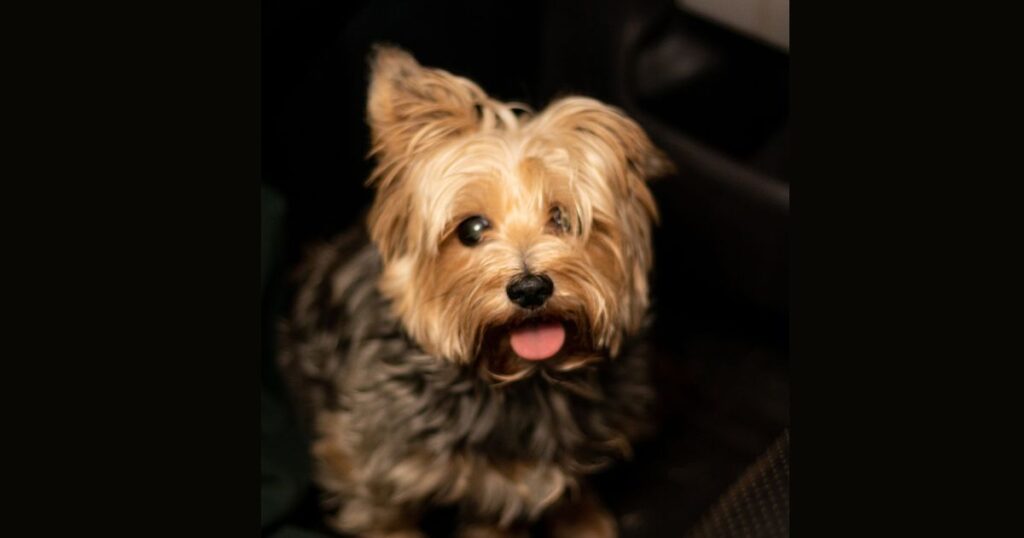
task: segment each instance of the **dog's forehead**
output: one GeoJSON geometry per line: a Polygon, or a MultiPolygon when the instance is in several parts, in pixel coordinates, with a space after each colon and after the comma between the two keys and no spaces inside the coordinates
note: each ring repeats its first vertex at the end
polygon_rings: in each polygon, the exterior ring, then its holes
{"type": "Polygon", "coordinates": [[[490,136],[471,137],[436,154],[422,172],[421,196],[436,201],[429,210],[436,211],[460,202],[478,204],[487,200],[488,205],[497,205],[510,210],[519,207],[531,207],[542,201],[550,199],[554,193],[564,191],[569,177],[558,165],[560,151],[554,149],[545,154],[521,138],[490,136]]]}

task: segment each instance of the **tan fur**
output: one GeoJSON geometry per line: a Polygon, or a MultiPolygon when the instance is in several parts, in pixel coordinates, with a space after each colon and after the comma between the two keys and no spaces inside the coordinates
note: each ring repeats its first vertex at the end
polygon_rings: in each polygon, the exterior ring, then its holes
{"type": "Polygon", "coordinates": [[[567,498],[548,513],[545,519],[548,535],[553,538],[614,538],[617,534],[617,527],[613,516],[607,511],[596,497],[588,492],[576,498],[567,498]]]}
{"type": "Polygon", "coordinates": [[[420,67],[410,55],[393,48],[382,48],[374,61],[368,111],[378,165],[370,180],[378,192],[367,224],[385,261],[380,288],[411,335],[428,353],[465,364],[490,351],[480,348],[486,331],[510,322],[519,314],[504,292],[509,280],[526,269],[551,276],[556,292],[546,306],[549,311],[582,323],[590,350],[608,350],[614,357],[624,337],[637,330],[648,305],[647,274],[652,262],[650,233],[658,212],[644,179],[668,172],[671,166],[636,124],[614,108],[584,97],[564,97],[534,117],[524,106],[491,100],[475,83],[440,70],[420,67]],[[458,223],[472,215],[485,215],[492,225],[483,244],[468,250],[453,236],[458,223]],[[569,231],[554,230],[548,223],[554,207],[559,207],[569,222],[569,231]]]}

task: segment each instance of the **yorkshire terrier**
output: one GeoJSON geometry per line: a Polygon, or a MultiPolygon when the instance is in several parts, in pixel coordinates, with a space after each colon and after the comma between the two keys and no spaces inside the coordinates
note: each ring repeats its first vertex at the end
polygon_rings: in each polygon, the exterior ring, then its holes
{"type": "Polygon", "coordinates": [[[330,525],[341,533],[373,537],[422,536],[419,520],[431,507],[455,507],[460,536],[527,536],[532,528],[565,537],[616,536],[616,521],[587,486],[585,477],[630,454],[631,442],[646,429],[652,396],[641,335],[647,324],[652,246],[651,229],[659,214],[646,180],[671,172],[672,166],[636,123],[616,109],[589,98],[566,96],[535,115],[524,105],[493,100],[476,83],[441,70],[422,67],[407,53],[394,47],[377,47],[373,53],[367,112],[376,166],[368,182],[376,191],[366,224],[312,253],[300,270],[295,306],[282,330],[280,357],[285,376],[311,423],[317,484],[326,492],[330,525]]]}

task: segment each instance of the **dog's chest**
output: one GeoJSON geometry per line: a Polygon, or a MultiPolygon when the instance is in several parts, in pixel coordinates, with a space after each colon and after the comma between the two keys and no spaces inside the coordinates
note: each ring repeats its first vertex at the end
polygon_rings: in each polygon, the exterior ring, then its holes
{"type": "Polygon", "coordinates": [[[364,480],[383,484],[401,498],[429,498],[441,504],[469,504],[475,511],[506,519],[528,515],[533,518],[575,484],[579,475],[609,463],[608,451],[598,448],[606,444],[608,428],[604,432],[588,421],[600,417],[599,410],[590,408],[551,388],[529,382],[499,390],[462,381],[443,385],[436,379],[419,379],[398,375],[390,381],[395,385],[375,384],[375,390],[352,391],[346,418],[352,433],[364,442],[354,453],[372,455],[364,463],[364,480]]]}
{"type": "Polygon", "coordinates": [[[364,380],[342,392],[341,400],[365,438],[374,443],[387,444],[402,443],[417,450],[446,454],[463,453],[485,456],[492,461],[514,462],[519,461],[543,462],[581,468],[601,464],[605,459],[598,448],[617,433],[608,422],[606,407],[600,400],[590,400],[571,393],[540,379],[529,379],[498,388],[476,378],[472,372],[458,371],[456,367],[438,363],[423,365],[423,370],[415,370],[416,358],[392,364],[385,358],[383,367],[374,372],[365,370],[354,375],[364,380]]]}

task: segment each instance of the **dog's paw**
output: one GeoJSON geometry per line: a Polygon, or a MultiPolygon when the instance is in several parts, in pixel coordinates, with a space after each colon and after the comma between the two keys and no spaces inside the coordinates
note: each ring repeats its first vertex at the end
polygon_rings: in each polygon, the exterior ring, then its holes
{"type": "Polygon", "coordinates": [[[467,525],[459,528],[456,534],[457,538],[529,538],[528,531],[520,529],[503,529],[495,526],[477,525],[467,525]]]}
{"type": "Polygon", "coordinates": [[[427,538],[426,535],[417,529],[409,529],[405,529],[373,532],[364,534],[362,538],[427,538]]]}
{"type": "Polygon", "coordinates": [[[548,535],[553,538],[617,538],[618,530],[614,516],[602,506],[596,497],[587,495],[583,499],[573,502],[568,502],[555,508],[546,516],[548,535]]]}

